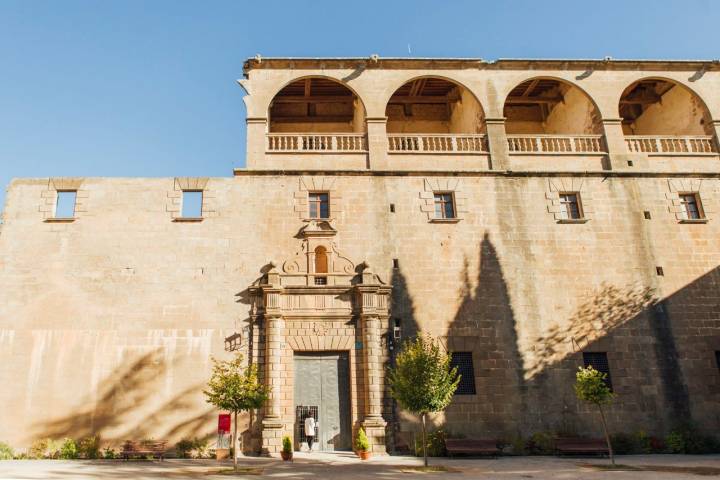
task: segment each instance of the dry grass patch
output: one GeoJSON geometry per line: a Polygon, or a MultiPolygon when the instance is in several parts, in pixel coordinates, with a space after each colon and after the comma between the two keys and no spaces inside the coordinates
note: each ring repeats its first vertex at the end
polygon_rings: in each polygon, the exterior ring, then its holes
{"type": "Polygon", "coordinates": [[[256,467],[238,467],[238,469],[230,468],[219,470],[211,470],[206,472],[207,474],[212,475],[225,475],[229,476],[242,475],[263,475],[263,469],[256,467]]]}

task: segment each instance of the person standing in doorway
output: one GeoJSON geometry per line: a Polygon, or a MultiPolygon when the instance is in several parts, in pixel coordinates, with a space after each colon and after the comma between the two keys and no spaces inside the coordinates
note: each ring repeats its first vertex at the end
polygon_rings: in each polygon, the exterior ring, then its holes
{"type": "Polygon", "coordinates": [[[318,424],[313,416],[311,415],[306,417],[304,424],[305,434],[307,440],[309,452],[312,452],[312,446],[313,440],[316,434],[316,431],[318,424]]]}

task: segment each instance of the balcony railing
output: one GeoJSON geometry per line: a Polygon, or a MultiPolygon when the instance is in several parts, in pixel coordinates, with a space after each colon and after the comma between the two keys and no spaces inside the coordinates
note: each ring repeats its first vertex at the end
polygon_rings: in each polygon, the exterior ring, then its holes
{"type": "Polygon", "coordinates": [[[510,153],[519,153],[542,154],[548,153],[557,154],[600,154],[606,152],[603,144],[602,135],[508,135],[507,138],[510,153]]]}
{"type": "Polygon", "coordinates": [[[267,152],[283,152],[298,153],[302,152],[323,153],[361,153],[367,151],[367,143],[365,133],[355,134],[334,133],[326,134],[293,134],[271,133],[267,135],[267,152]]]}
{"type": "Polygon", "coordinates": [[[484,153],[488,151],[487,138],[485,134],[388,134],[389,152],[400,153],[484,153]]]}
{"type": "Polygon", "coordinates": [[[717,150],[713,136],[626,136],[625,139],[629,152],[638,153],[682,154],[716,154],[717,150]]]}

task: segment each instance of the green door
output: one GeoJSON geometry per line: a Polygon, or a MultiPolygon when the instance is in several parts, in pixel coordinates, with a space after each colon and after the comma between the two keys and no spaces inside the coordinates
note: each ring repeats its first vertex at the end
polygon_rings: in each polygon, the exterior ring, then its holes
{"type": "Polygon", "coordinates": [[[347,352],[296,352],[294,358],[294,399],[296,416],[295,425],[296,448],[305,440],[304,429],[304,421],[308,414],[314,416],[319,424],[314,442],[319,443],[319,451],[351,450],[351,432],[349,392],[349,369],[347,352]]]}

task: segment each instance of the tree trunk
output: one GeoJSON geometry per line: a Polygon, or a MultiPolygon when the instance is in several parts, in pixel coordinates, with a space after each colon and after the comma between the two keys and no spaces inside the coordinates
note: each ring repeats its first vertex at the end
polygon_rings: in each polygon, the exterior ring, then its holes
{"type": "Polygon", "coordinates": [[[612,465],[615,465],[614,455],[610,438],[603,410],[602,405],[598,404],[599,409],[603,426],[605,437],[607,444],[610,458],[612,465]]]}
{"type": "Polygon", "coordinates": [[[237,473],[238,468],[237,459],[238,455],[237,424],[237,411],[234,412],[233,438],[233,461],[234,469],[237,473]]]}
{"type": "Polygon", "coordinates": [[[428,465],[427,447],[426,440],[426,415],[424,412],[422,415],[422,438],[423,448],[424,462],[424,466],[427,467],[428,465]]]}

